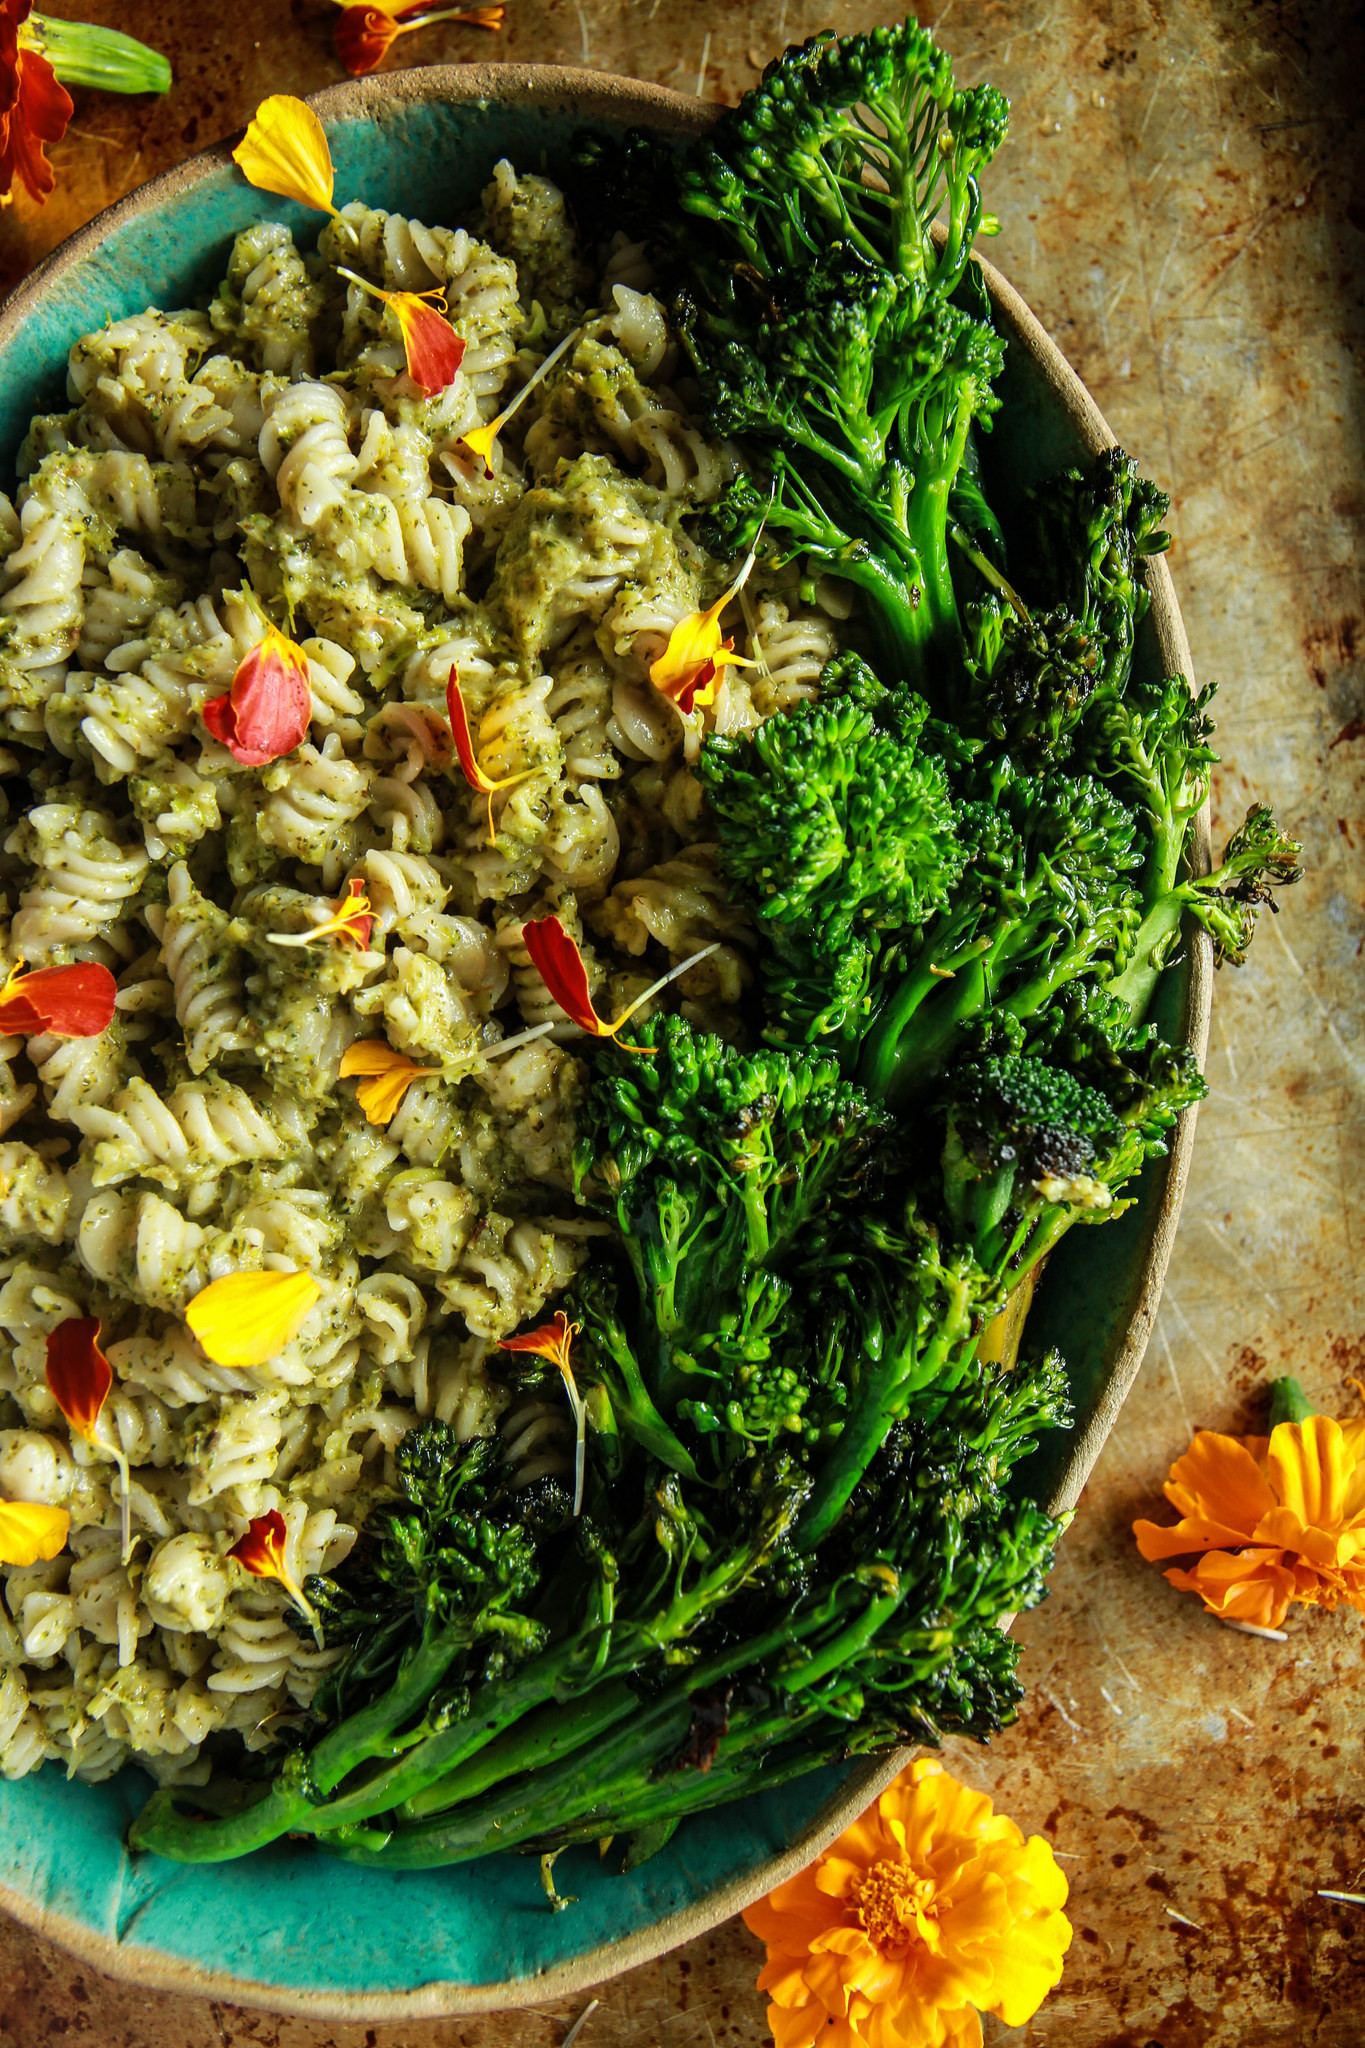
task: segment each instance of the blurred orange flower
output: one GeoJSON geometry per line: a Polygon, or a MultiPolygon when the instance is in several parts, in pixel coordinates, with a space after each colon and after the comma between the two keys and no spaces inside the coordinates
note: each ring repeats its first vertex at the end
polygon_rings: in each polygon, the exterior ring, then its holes
{"type": "Polygon", "coordinates": [[[32,0],[0,0],[0,205],[10,203],[16,175],[32,199],[43,205],[53,188],[56,176],[45,155],[44,146],[61,140],[73,112],[73,100],[56,78],[51,62],[33,46],[33,37],[23,29],[32,11],[32,0]]]}
{"type": "Polygon", "coordinates": [[[1198,1555],[1191,1569],[1172,1568],[1164,1575],[1174,1586],[1200,1594],[1207,1610],[1225,1619],[1265,1628],[1278,1628],[1293,1601],[1333,1608],[1342,1601],[1365,1612],[1365,1417],[1343,1423],[1317,1414],[1278,1423],[1269,1437],[1236,1438],[1211,1431],[1198,1431],[1189,1451],[1175,1462],[1163,1490],[1182,1518],[1170,1527],[1139,1519],[1133,1526],[1140,1553],[1149,1560],[1198,1555]]]}
{"type": "Polygon", "coordinates": [[[935,1759],[915,1761],[815,1864],[742,1914],[748,1928],[767,1944],[768,1958],[757,1985],[771,1994],[767,2021],[780,2048],[981,2048],[980,2011],[991,2012],[1013,2027],[1028,2019],[1059,1980],[1072,1931],[1062,1911],[1069,1890],[1048,1843],[993,1812],[991,1799],[960,1784],[935,1759]]]}
{"type": "Polygon", "coordinates": [[[501,29],[506,11],[505,4],[434,10],[421,0],[371,0],[367,4],[348,4],[348,0],[337,0],[344,10],[334,32],[338,55],[351,75],[364,75],[379,67],[397,36],[411,33],[445,19],[493,30],[501,29]]]}

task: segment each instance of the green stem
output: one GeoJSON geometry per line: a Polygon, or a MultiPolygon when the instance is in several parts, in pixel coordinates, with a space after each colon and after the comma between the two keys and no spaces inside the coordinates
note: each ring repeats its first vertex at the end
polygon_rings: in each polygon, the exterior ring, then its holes
{"type": "Polygon", "coordinates": [[[623,1681],[615,1681],[566,1706],[550,1705],[529,1715],[503,1738],[493,1742],[464,1765],[450,1771],[402,1805],[399,1813],[407,1821],[441,1813],[521,1773],[560,1761],[639,1709],[639,1697],[623,1681]]]}
{"type": "Polygon", "coordinates": [[[124,33],[93,24],[69,21],[33,14],[21,34],[21,42],[45,55],[61,83],[127,94],[169,92],[173,81],[170,63],[163,55],[124,33]]]}
{"type": "Polygon", "coordinates": [[[1304,1394],[1299,1382],[1294,1377],[1281,1377],[1272,1382],[1271,1391],[1270,1424],[1272,1429],[1284,1422],[1300,1424],[1309,1419],[1317,1412],[1304,1394]]]}

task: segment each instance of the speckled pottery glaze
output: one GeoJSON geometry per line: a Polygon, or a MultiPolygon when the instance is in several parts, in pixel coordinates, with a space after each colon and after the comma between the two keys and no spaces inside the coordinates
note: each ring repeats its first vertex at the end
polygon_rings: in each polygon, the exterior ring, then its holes
{"type": "MultiPolygon", "coordinates": [[[[871,1801],[910,1754],[823,1772],[684,1823],[663,1853],[627,1876],[589,1850],[564,1855],[556,1882],[578,1902],[562,1914],[549,1911],[535,1859],[506,1855],[431,1873],[362,1872],[302,1843],[285,1842],[240,1863],[190,1868],[127,1853],[123,1837],[149,1786],[133,1768],[98,1788],[67,1782],[51,1768],[0,1790],[0,1906],[101,1969],[146,1985],[322,2018],[381,2022],[519,2006],[602,1981],[712,1927],[804,1866],[871,1801]]],[[[433,67],[337,86],[312,101],[329,132],[341,204],[352,197],[434,222],[456,223],[469,212],[498,157],[553,172],[576,128],[646,126],[682,138],[705,132],[716,110],[651,85],[560,67],[433,67]]],[[[319,217],[245,185],[223,147],[142,188],[58,249],[0,309],[0,449],[7,475],[32,413],[60,403],[66,350],[83,332],[146,307],[204,303],[223,273],[233,235],[258,219],[284,219],[307,245],[319,217]]],[[[1057,1513],[1073,1507],[1142,1360],[1175,1232],[1193,1138],[1193,1112],[1183,1118],[1169,1157],[1146,1170],[1133,1209],[1103,1232],[1075,1232],[1051,1264],[1033,1310],[1029,1335],[1060,1344],[1068,1360],[1077,1412],[1076,1430],[1035,1456],[1030,1483],[1057,1513]]],[[[983,265],[1000,329],[1010,338],[1001,409],[986,454],[1007,531],[1014,492],[1114,440],[1081,382],[1006,280],[983,265]]],[[[1160,991],[1164,1027],[1204,1057],[1212,962],[1201,934],[1160,991]]],[[[1153,605],[1137,639],[1140,670],[1190,675],[1189,652],[1166,566],[1160,559],[1146,565],[1153,605]]]]}

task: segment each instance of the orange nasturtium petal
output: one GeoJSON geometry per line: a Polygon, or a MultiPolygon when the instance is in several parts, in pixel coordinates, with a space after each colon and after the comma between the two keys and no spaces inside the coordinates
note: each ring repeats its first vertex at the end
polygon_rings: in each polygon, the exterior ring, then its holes
{"type": "Polygon", "coordinates": [[[25,1566],[55,1558],[66,1545],[71,1518],[67,1510],[42,1503],[0,1501],[0,1564],[25,1566]]]}
{"type": "Polygon", "coordinates": [[[493,847],[496,837],[493,819],[492,799],[495,792],[516,786],[536,771],[530,768],[497,780],[489,777],[477,760],[467,711],[459,681],[458,665],[452,664],[446,690],[447,706],[455,750],[464,776],[470,788],[487,799],[488,845],[493,847]]]}
{"type": "Polygon", "coordinates": [[[467,343],[454,331],[444,313],[444,289],[423,293],[384,290],[345,267],[338,266],[339,274],[385,304],[398,321],[404,345],[408,375],[430,397],[449,387],[462,363],[467,343]]]}
{"type": "Polygon", "coordinates": [[[100,1321],[97,1317],[68,1318],[48,1334],[46,1373],[48,1387],[71,1427],[88,1442],[94,1442],[94,1431],[113,1383],[113,1370],[99,1345],[100,1321]]]}
{"type": "Polygon", "coordinates": [[[336,903],[333,916],[305,932],[290,934],[268,934],[270,942],[280,946],[302,948],[335,935],[354,943],[361,950],[367,949],[374,922],[371,903],[360,880],[352,876],[347,882],[345,895],[336,903]]]}
{"type": "Polygon", "coordinates": [[[233,1273],[212,1282],[191,1299],[185,1314],[188,1326],[209,1358],[218,1364],[235,1367],[260,1365],[273,1357],[294,1339],[321,1294],[320,1285],[310,1274],[268,1270],[233,1273]]]}
{"type": "Polygon", "coordinates": [[[384,1040],[359,1040],[348,1047],[342,1056],[339,1068],[340,1078],[363,1077],[356,1095],[369,1123],[385,1125],[395,1116],[408,1090],[416,1080],[441,1073],[441,1069],[420,1066],[395,1050],[384,1040]]]}
{"type": "Polygon", "coordinates": [[[372,0],[372,4],[347,4],[347,0],[337,0],[344,9],[334,31],[336,50],[349,73],[361,76],[375,70],[387,54],[395,38],[445,19],[494,30],[501,29],[507,7],[499,5],[433,10],[407,0],[372,0]]]}
{"type": "Polygon", "coordinates": [[[735,653],[733,639],[721,639],[720,614],[739,592],[753,567],[755,556],[751,552],[734,583],[704,612],[692,612],[674,627],[665,651],[650,666],[650,682],[686,716],[699,706],[708,706],[714,701],[725,665],[756,666],[756,662],[735,653]]]}
{"type": "Polygon", "coordinates": [[[114,1016],[117,985],[110,969],[95,962],[44,968],[23,974],[21,961],[11,972],[0,992],[0,1033],[49,1033],[69,1037],[99,1037],[108,1027],[114,1016]]]}
{"type": "Polygon", "coordinates": [[[303,101],[289,94],[271,95],[259,105],[242,141],[232,153],[248,182],[261,189],[335,215],[338,211],[333,204],[334,172],[325,132],[316,114],[303,101]]]}
{"type": "Polygon", "coordinates": [[[226,746],[235,760],[248,767],[261,766],[295,751],[308,731],[312,706],[307,656],[269,622],[262,638],[243,658],[236,671],[229,692],[205,703],[200,713],[207,731],[226,746]]]}
{"type": "Polygon", "coordinates": [[[308,1620],[316,1626],[315,1612],[287,1568],[287,1529],[283,1516],[278,1509],[272,1509],[265,1515],[252,1520],[243,1536],[226,1553],[254,1576],[273,1579],[280,1583],[308,1620]]]}
{"type": "Polygon", "coordinates": [[[17,5],[0,5],[0,136],[0,208],[12,203],[12,185],[16,176],[39,206],[45,203],[55,184],[55,174],[45,155],[45,145],[60,141],[73,114],[73,103],[48,58],[36,47],[28,19],[32,5],[17,5]]]}
{"type": "Polygon", "coordinates": [[[583,1326],[570,1320],[562,1309],[549,1322],[521,1335],[500,1340],[500,1349],[539,1356],[556,1366],[562,1376],[574,1419],[576,1432],[574,1514],[581,1513],[585,1471],[586,1426],[586,1406],[579,1392],[571,1364],[571,1345],[583,1326]]]}

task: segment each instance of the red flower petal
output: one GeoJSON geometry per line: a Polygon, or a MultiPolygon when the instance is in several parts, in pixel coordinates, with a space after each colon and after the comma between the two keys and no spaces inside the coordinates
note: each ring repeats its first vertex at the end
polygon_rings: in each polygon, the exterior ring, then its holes
{"type": "Polygon", "coordinates": [[[425,393],[433,395],[447,388],[459,371],[467,345],[439,310],[416,294],[401,292],[392,295],[388,302],[399,321],[405,349],[408,373],[425,393]]]}
{"type": "Polygon", "coordinates": [[[337,53],[349,73],[358,77],[373,71],[383,60],[397,35],[401,32],[395,19],[373,6],[356,5],[344,7],[334,31],[337,53]]]}
{"type": "Polygon", "coordinates": [[[18,48],[18,27],[32,9],[29,3],[15,8],[6,5],[0,13],[0,139],[0,196],[10,193],[16,174],[36,203],[43,204],[55,184],[55,174],[44,153],[44,145],[60,141],[73,112],[73,101],[57,79],[49,61],[34,50],[18,48]]]}
{"type": "Polygon", "coordinates": [[[83,1438],[91,1439],[113,1381],[112,1367],[97,1343],[101,1326],[98,1318],[68,1318],[47,1336],[46,1382],[66,1420],[83,1438]]]}
{"type": "Polygon", "coordinates": [[[497,786],[487,776],[479,764],[475,753],[467,711],[460,688],[458,667],[452,663],[446,691],[448,713],[456,753],[464,776],[470,788],[481,794],[490,794],[497,786]]]}
{"type": "Polygon", "coordinates": [[[226,1553],[254,1575],[286,1581],[285,1548],[287,1537],[287,1528],[280,1510],[271,1510],[264,1516],[252,1520],[246,1532],[226,1553]]]}
{"type": "Polygon", "coordinates": [[[551,915],[523,925],[523,937],[529,956],[554,1000],[572,1021],[585,1031],[596,1036],[610,1035],[609,1029],[597,1015],[590,994],[586,967],[579,949],[556,916],[551,915]]]}
{"type": "Polygon", "coordinates": [[[80,963],[69,966],[45,968],[11,978],[7,986],[12,992],[6,997],[0,994],[0,1033],[33,1033],[49,1031],[65,1037],[94,1037],[103,1034],[114,1017],[117,986],[110,969],[94,963],[80,963]]]}
{"type": "Polygon", "coordinates": [[[522,1335],[501,1339],[499,1348],[512,1352],[532,1354],[543,1358],[564,1370],[568,1369],[571,1343],[580,1326],[569,1322],[567,1315],[561,1309],[550,1322],[522,1335]]]}
{"type": "Polygon", "coordinates": [[[246,766],[262,766],[295,750],[306,735],[311,715],[311,695],[306,655],[271,624],[260,642],[241,660],[229,693],[205,703],[200,714],[207,731],[226,746],[235,760],[246,766]]]}

